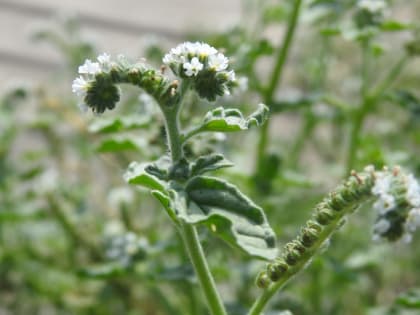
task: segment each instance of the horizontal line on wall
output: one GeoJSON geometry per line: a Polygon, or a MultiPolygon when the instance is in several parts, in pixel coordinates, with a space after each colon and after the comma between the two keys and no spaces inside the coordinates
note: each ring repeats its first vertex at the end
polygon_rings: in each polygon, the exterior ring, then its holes
{"type": "MultiPolygon", "coordinates": [[[[119,20],[114,20],[103,18],[97,16],[78,13],[76,16],[80,23],[86,25],[110,30],[119,32],[132,34],[137,36],[142,33],[146,33],[155,34],[167,37],[171,39],[183,39],[186,35],[166,29],[131,23],[119,20]]],[[[23,3],[17,3],[13,1],[8,1],[0,0],[0,8],[3,10],[8,10],[19,14],[30,15],[30,16],[48,18],[52,17],[57,14],[54,9],[23,3]]]]}
{"type": "Polygon", "coordinates": [[[15,53],[0,50],[0,63],[7,64],[19,65],[20,68],[26,68],[34,70],[47,71],[51,71],[60,67],[60,64],[53,62],[40,59],[25,55],[19,55],[15,53]]]}

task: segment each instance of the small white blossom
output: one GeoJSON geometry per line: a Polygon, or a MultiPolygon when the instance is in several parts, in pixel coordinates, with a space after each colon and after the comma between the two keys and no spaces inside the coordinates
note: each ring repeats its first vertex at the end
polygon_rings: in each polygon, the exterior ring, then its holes
{"type": "Polygon", "coordinates": [[[97,57],[97,59],[100,65],[101,70],[107,72],[111,69],[111,56],[105,52],[97,57]]]}
{"type": "Polygon", "coordinates": [[[198,72],[202,70],[203,69],[203,65],[199,60],[197,57],[193,57],[190,63],[187,62],[183,64],[183,67],[187,76],[194,76],[198,74],[198,72]]]}
{"type": "Polygon", "coordinates": [[[375,223],[374,228],[374,232],[379,234],[383,234],[387,232],[391,226],[390,222],[387,220],[383,218],[381,219],[375,223]]]}
{"type": "Polygon", "coordinates": [[[414,208],[409,211],[406,223],[406,228],[409,232],[413,232],[418,228],[420,227],[420,208],[414,208]]]}
{"type": "Polygon", "coordinates": [[[227,69],[228,65],[228,58],[223,55],[222,53],[217,53],[219,54],[211,55],[209,56],[208,61],[209,68],[216,71],[221,71],[227,69]]]}
{"type": "Polygon", "coordinates": [[[379,214],[384,214],[390,210],[391,210],[396,207],[395,197],[389,194],[383,194],[381,195],[380,195],[377,201],[373,204],[373,208],[377,210],[379,214]]]}
{"type": "Polygon", "coordinates": [[[197,53],[200,57],[204,57],[211,56],[217,54],[217,50],[213,47],[205,43],[195,43],[199,45],[196,46],[197,53]]]}
{"type": "Polygon", "coordinates": [[[78,71],[79,74],[89,74],[94,75],[102,71],[99,63],[95,62],[90,61],[92,60],[87,59],[83,65],[79,66],[78,71]]]}
{"type": "Polygon", "coordinates": [[[81,76],[80,76],[74,80],[72,84],[72,92],[76,94],[78,96],[84,98],[86,94],[88,87],[88,82],[81,76]]]}
{"type": "Polygon", "coordinates": [[[388,194],[389,191],[391,186],[392,179],[392,175],[388,174],[380,173],[378,171],[375,183],[372,189],[372,194],[379,196],[384,194],[388,194]]]}
{"type": "Polygon", "coordinates": [[[401,238],[400,242],[401,241],[403,243],[407,244],[411,242],[412,241],[412,237],[413,237],[411,233],[405,233],[401,238]]]}
{"type": "Polygon", "coordinates": [[[406,177],[407,190],[406,197],[408,202],[414,207],[420,207],[420,186],[418,182],[414,177],[412,174],[411,174],[406,177]]]}
{"type": "Polygon", "coordinates": [[[110,55],[106,53],[104,53],[100,55],[97,58],[98,62],[102,65],[105,64],[109,64],[110,62],[110,55]]]}

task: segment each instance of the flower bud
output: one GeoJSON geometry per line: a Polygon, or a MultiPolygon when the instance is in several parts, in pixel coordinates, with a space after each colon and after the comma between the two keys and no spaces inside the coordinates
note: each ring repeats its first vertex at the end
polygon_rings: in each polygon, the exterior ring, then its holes
{"type": "Polygon", "coordinates": [[[331,210],[327,208],[320,208],[322,209],[317,209],[317,210],[314,216],[315,220],[319,223],[323,225],[327,225],[335,219],[335,213],[331,210]]]}
{"type": "Polygon", "coordinates": [[[281,279],[281,278],[287,271],[289,266],[288,265],[283,259],[279,259],[275,261],[274,262],[267,265],[267,273],[271,281],[275,282],[281,279]]]}
{"type": "Polygon", "coordinates": [[[263,271],[259,273],[256,279],[256,284],[259,288],[264,289],[268,288],[271,282],[266,272],[264,271],[263,271]]]}
{"type": "Polygon", "coordinates": [[[302,243],[305,247],[309,248],[317,241],[319,236],[319,232],[318,232],[314,229],[306,227],[304,227],[301,232],[300,239],[302,243]]]}

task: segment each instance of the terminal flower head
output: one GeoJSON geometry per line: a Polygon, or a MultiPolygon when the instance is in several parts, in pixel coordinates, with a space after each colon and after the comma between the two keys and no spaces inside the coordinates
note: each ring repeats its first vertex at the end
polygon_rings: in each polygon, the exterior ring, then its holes
{"type": "Polygon", "coordinates": [[[234,71],[229,69],[229,59],[213,47],[208,44],[199,42],[185,42],[172,49],[163,58],[163,63],[169,66],[175,75],[190,82],[193,89],[196,90],[200,97],[204,98],[210,101],[214,101],[217,96],[229,95],[232,88],[237,85],[234,71]]]}

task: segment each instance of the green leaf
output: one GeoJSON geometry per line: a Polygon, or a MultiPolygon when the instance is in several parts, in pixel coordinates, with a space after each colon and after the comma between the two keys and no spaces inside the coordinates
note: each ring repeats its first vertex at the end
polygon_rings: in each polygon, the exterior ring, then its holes
{"type": "Polygon", "coordinates": [[[403,293],[397,298],[395,303],[406,308],[413,309],[420,309],[420,288],[413,288],[403,293]]]}
{"type": "Polygon", "coordinates": [[[406,23],[394,20],[387,20],[383,22],[382,22],[380,26],[380,27],[382,30],[391,32],[396,31],[401,31],[411,29],[413,28],[413,24],[409,23],[406,23]]]}
{"type": "Polygon", "coordinates": [[[164,183],[154,176],[149,173],[144,169],[150,165],[149,163],[145,163],[131,162],[126,171],[124,175],[124,178],[129,184],[142,186],[150,189],[158,191],[163,193],[166,191],[164,183]]]}
{"type": "Polygon", "coordinates": [[[139,151],[146,147],[146,143],[143,139],[133,138],[125,136],[117,136],[119,137],[114,137],[102,140],[102,141],[96,149],[99,152],[107,152],[128,151],[126,150],[135,151],[139,151]]]}
{"type": "Polygon", "coordinates": [[[110,264],[105,264],[101,265],[93,266],[86,268],[81,269],[77,272],[79,276],[87,278],[104,279],[114,278],[120,276],[127,274],[127,269],[123,266],[117,263],[108,263],[110,264]]]}
{"type": "Polygon", "coordinates": [[[191,175],[194,176],[204,174],[202,173],[213,171],[219,169],[233,166],[233,165],[230,161],[226,160],[222,154],[212,154],[204,156],[200,156],[196,161],[192,163],[191,168],[191,175]]]}
{"type": "Polygon", "coordinates": [[[177,199],[173,205],[178,212],[177,214],[179,218],[191,224],[205,224],[215,233],[230,244],[243,250],[250,255],[264,259],[272,259],[276,257],[277,251],[275,244],[275,236],[273,231],[269,225],[262,209],[256,205],[248,198],[244,195],[234,186],[220,179],[212,177],[197,176],[188,181],[184,191],[178,191],[175,197],[177,199]]]}
{"type": "Polygon", "coordinates": [[[197,131],[201,132],[206,132],[210,131],[215,132],[232,132],[246,130],[253,126],[259,126],[263,124],[267,119],[269,110],[267,106],[263,104],[259,104],[258,110],[253,113],[249,116],[245,118],[242,114],[238,109],[225,109],[222,107],[217,108],[207,113],[202,124],[197,131]]]}
{"type": "Polygon", "coordinates": [[[176,211],[173,207],[172,203],[171,202],[171,198],[167,195],[158,190],[154,190],[150,192],[161,204],[166,211],[169,216],[172,220],[172,221],[176,223],[178,220],[176,211]]]}
{"type": "Polygon", "coordinates": [[[89,126],[88,130],[93,133],[112,133],[148,127],[150,122],[150,118],[142,116],[131,116],[127,117],[123,117],[111,118],[96,120],[89,126]]]}

